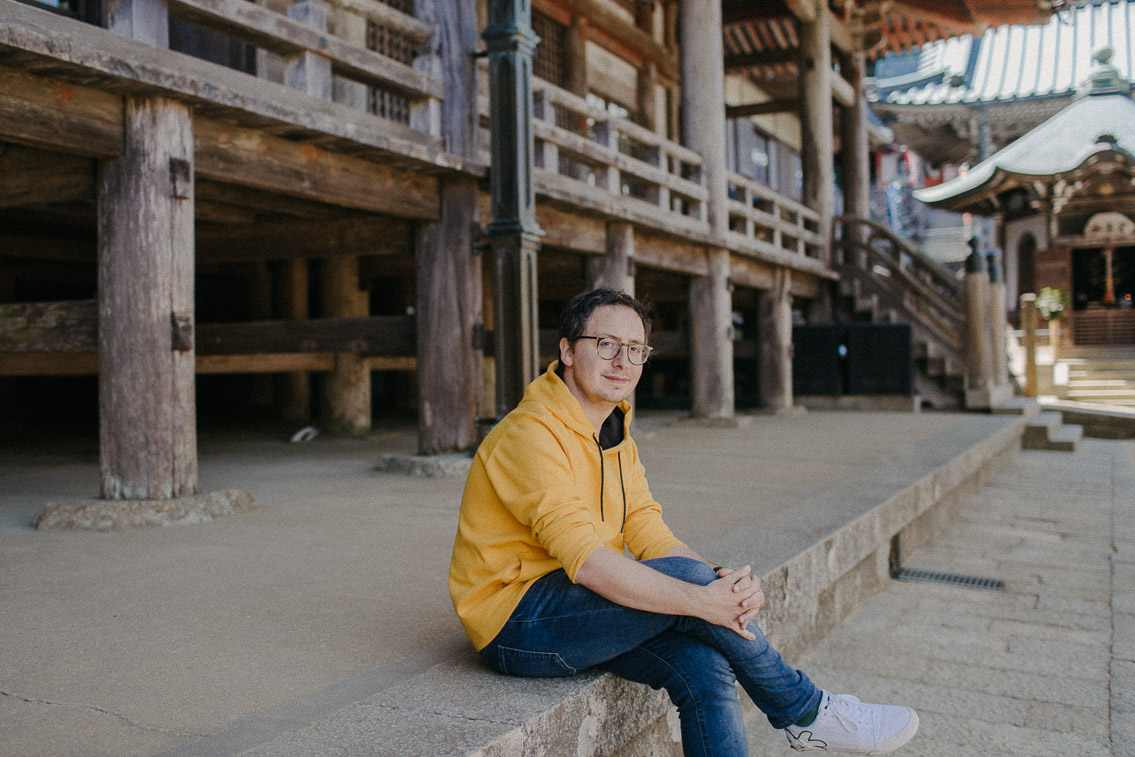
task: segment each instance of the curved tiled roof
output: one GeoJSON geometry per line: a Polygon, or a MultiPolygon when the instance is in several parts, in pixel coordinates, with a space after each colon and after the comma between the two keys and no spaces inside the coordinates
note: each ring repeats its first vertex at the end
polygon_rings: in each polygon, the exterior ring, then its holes
{"type": "Polygon", "coordinates": [[[920,52],[917,72],[876,82],[877,101],[895,105],[982,105],[1071,95],[1088,78],[1094,52],[1107,45],[1116,52],[1112,62],[1124,79],[1135,80],[1135,0],[1120,0],[1116,2],[1095,2],[1055,14],[1047,24],[1035,26],[1003,26],[991,29],[978,39],[969,35],[925,44],[920,52]]]}

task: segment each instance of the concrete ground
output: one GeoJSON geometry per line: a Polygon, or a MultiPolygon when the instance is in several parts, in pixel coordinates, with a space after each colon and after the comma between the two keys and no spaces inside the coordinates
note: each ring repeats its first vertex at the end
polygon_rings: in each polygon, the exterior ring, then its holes
{"type": "MultiPolygon", "coordinates": [[[[952,757],[978,755],[1129,757],[1135,754],[1135,442],[1085,440],[1076,454],[1026,450],[963,510],[950,528],[903,561],[904,567],[1003,580],[1003,592],[941,584],[895,581],[798,662],[821,686],[855,694],[866,700],[911,704],[921,715],[920,733],[901,753],[913,757],[952,757]]],[[[752,754],[784,754],[784,738],[755,717],[749,727],[752,754]]]]}
{"type": "MultiPolygon", "coordinates": [[[[449,603],[445,581],[462,479],[416,479],[373,470],[382,453],[414,451],[413,432],[402,428],[359,442],[318,440],[298,445],[247,431],[201,434],[201,490],[241,487],[251,490],[261,506],[255,512],[200,525],[111,533],[33,531],[30,517],[49,501],[97,494],[97,448],[93,441],[0,448],[0,753],[11,755],[237,754],[320,718],[468,649],[449,603]]],[[[705,428],[658,415],[641,418],[636,434],[656,494],[673,529],[703,554],[736,549],[734,534],[757,527],[764,535],[748,552],[758,573],[816,542],[831,526],[831,514],[807,512],[807,504],[855,470],[952,430],[972,415],[812,413],[800,416],[763,416],[737,429],[705,428]]],[[[1101,619],[1081,620],[1110,606],[1090,577],[1115,561],[1119,608],[1132,613],[1131,520],[1128,502],[1126,551],[1105,554],[1106,539],[1089,539],[1088,565],[1057,570],[1050,580],[1040,566],[1009,581],[1042,585],[1070,573],[1046,601],[1068,621],[1028,635],[999,658],[990,637],[1025,621],[966,621],[960,654],[983,662],[1012,656],[1036,660],[1054,652],[1051,635],[1071,637],[1071,660],[1098,663],[1101,619]]],[[[1096,528],[1123,494],[1121,476],[1131,477],[1131,443],[1090,442],[1078,454],[1023,453],[1022,461],[1040,460],[1022,475],[1058,474],[1037,495],[1049,508],[1019,525],[974,526],[983,537],[1020,530],[1050,535],[1033,553],[1062,557],[1077,528],[1053,525],[1070,491],[1096,528]]],[[[977,615],[986,601],[971,590],[897,583],[880,597],[893,608],[865,632],[878,654],[916,655],[905,647],[940,627],[953,628],[949,617],[977,615]],[[894,629],[897,644],[877,645],[879,627],[894,629]]],[[[1092,703],[1042,700],[1029,720],[1079,722],[1080,708],[1099,705],[1098,676],[1081,687],[1092,703]]],[[[909,670],[953,669],[930,651],[918,662],[874,677],[862,692],[889,695],[909,670]]],[[[922,744],[937,744],[951,730],[948,712],[938,727],[922,700],[941,682],[926,672],[914,703],[925,711],[922,744]]],[[[1131,638],[1115,633],[1116,673],[1106,680],[1130,681],[1131,638]]],[[[837,683],[859,683],[852,671],[821,656],[805,662],[837,683]]],[[[875,601],[825,645],[837,644],[858,622],[869,622],[875,601]]],[[[942,551],[960,561],[972,540],[961,536],[942,551]]],[[[970,673],[977,678],[1017,679],[988,665],[970,673]]],[[[1110,697],[1129,709],[1134,697],[1128,685],[1110,697]]],[[[1032,592],[1033,616],[1045,616],[1045,598],[1032,592]]],[[[922,754],[986,754],[968,747],[922,754]]],[[[1027,754],[1104,754],[1108,752],[1066,751],[1027,754]]],[[[926,568],[957,569],[928,558],[926,568]]],[[[766,753],[784,754],[781,741],[766,753]]],[[[990,572],[983,562],[967,572],[990,572]]]]}

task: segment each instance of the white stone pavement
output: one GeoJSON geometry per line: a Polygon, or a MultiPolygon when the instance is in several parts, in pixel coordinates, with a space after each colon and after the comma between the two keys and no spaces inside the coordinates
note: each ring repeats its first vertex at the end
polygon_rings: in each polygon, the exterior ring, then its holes
{"type": "MultiPolygon", "coordinates": [[[[963,757],[989,755],[1135,757],[1135,442],[1085,440],[1076,454],[1027,450],[969,503],[950,527],[921,549],[903,558],[904,567],[1003,579],[1003,592],[948,585],[895,581],[798,663],[823,687],[856,694],[865,700],[908,703],[920,711],[921,729],[913,742],[897,753],[909,757],[963,757]]],[[[752,755],[788,754],[783,739],[757,714],[749,724],[752,755]]]]}

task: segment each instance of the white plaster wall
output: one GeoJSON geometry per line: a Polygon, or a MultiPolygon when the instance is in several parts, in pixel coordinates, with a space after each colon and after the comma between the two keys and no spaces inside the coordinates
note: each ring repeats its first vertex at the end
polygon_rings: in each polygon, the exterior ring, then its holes
{"type": "Polygon", "coordinates": [[[1031,233],[1037,241],[1037,250],[1044,250],[1050,247],[1044,215],[1037,215],[1014,220],[1004,223],[1004,267],[1008,308],[1015,311],[1021,293],[1019,289],[1019,263],[1017,252],[1024,235],[1031,233]]]}

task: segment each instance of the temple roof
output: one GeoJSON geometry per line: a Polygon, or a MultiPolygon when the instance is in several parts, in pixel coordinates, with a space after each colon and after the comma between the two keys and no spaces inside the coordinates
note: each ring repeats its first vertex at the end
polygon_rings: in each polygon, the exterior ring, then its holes
{"type": "Polygon", "coordinates": [[[1038,181],[1047,182],[1070,175],[1107,153],[1113,153],[1127,161],[1135,161],[1135,102],[1130,98],[1131,85],[1108,61],[1111,55],[1101,52],[1101,63],[1092,73],[1071,105],[962,175],[943,184],[915,191],[916,198],[933,206],[949,210],[988,213],[996,209],[992,198],[1008,189],[1038,181]]]}
{"type": "Polygon", "coordinates": [[[1046,24],[1033,26],[1007,25],[989,29],[980,38],[968,35],[928,43],[923,46],[918,57],[917,69],[909,74],[875,81],[876,102],[891,105],[982,105],[1071,95],[1088,76],[1094,52],[1107,44],[1115,53],[1112,63],[1127,80],[1135,79],[1135,61],[1132,50],[1135,39],[1135,9],[1128,0],[1094,2],[1065,10],[1051,17],[1046,24]]]}

